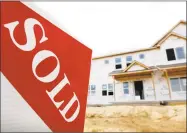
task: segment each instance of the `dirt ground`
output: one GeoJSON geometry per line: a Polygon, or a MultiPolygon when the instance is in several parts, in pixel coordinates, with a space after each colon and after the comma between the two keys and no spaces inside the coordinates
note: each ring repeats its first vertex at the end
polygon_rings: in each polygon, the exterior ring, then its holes
{"type": "Polygon", "coordinates": [[[117,106],[95,107],[87,107],[87,112],[84,131],[87,132],[186,132],[186,105],[179,105],[177,106],[117,106]]]}

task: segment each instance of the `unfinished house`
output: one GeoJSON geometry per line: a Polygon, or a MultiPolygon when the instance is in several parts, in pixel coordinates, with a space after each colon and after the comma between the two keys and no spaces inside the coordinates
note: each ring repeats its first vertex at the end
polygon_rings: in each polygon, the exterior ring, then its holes
{"type": "Polygon", "coordinates": [[[181,21],[177,24],[165,35],[152,46],[148,48],[128,52],[120,53],[98,57],[92,59],[89,87],[88,94],[88,104],[104,104],[116,102],[143,101],[150,101],[173,100],[186,100],[186,22],[181,21]]]}

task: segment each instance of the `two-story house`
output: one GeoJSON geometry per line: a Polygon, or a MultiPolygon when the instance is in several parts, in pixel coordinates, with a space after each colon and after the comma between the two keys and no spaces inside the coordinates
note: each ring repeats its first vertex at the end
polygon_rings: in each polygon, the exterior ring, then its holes
{"type": "Polygon", "coordinates": [[[127,52],[114,54],[98,57],[92,59],[90,78],[88,94],[88,104],[103,104],[113,102],[127,101],[144,100],[148,101],[161,100],[178,100],[176,99],[185,100],[186,98],[186,22],[182,21],[175,25],[172,29],[152,46],[148,48],[127,52]]]}

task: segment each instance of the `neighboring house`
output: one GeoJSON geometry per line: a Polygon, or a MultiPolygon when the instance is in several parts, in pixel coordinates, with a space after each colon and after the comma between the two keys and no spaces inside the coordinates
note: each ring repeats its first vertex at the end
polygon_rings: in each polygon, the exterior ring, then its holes
{"type": "Polygon", "coordinates": [[[90,77],[88,96],[88,104],[103,104],[113,102],[129,101],[142,100],[152,101],[157,100],[185,100],[186,98],[186,22],[181,21],[168,32],[165,36],[155,43],[152,47],[144,49],[134,51],[115,54],[93,58],[92,61],[90,77]]]}

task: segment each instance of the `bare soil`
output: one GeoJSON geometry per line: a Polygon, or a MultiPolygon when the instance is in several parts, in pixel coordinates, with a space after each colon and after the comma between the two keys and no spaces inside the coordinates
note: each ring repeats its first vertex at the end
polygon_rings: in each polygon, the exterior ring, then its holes
{"type": "Polygon", "coordinates": [[[161,106],[157,107],[132,107],[128,106],[114,107],[116,106],[108,107],[89,107],[87,108],[87,112],[84,131],[87,132],[186,132],[186,105],[181,105],[183,106],[175,106],[165,107],[161,106]]]}

